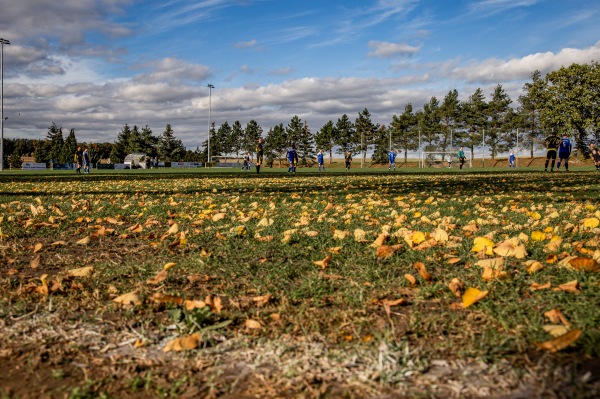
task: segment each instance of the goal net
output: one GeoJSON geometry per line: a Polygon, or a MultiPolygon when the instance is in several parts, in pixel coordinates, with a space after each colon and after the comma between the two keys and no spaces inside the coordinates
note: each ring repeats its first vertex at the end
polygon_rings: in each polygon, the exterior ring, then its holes
{"type": "MultiPolygon", "coordinates": [[[[432,152],[426,151],[421,153],[420,162],[420,168],[459,168],[460,164],[460,161],[458,157],[458,151],[446,152],[432,152]]],[[[472,168],[472,152],[469,150],[464,150],[466,159],[465,159],[463,167],[468,167],[472,168]]]]}

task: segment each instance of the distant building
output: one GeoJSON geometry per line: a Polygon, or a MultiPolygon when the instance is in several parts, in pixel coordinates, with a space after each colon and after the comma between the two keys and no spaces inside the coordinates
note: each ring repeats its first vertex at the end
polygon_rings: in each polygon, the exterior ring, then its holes
{"type": "Polygon", "coordinates": [[[124,160],[124,164],[129,164],[130,168],[136,168],[136,167],[145,169],[146,167],[146,154],[142,153],[131,153],[126,156],[124,160]]]}

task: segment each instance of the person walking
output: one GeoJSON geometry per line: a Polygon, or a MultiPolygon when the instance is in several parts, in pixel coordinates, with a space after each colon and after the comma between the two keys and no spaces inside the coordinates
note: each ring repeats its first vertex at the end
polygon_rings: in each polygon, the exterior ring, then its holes
{"type": "Polygon", "coordinates": [[[83,160],[83,155],[81,151],[81,147],[79,145],[74,155],[74,162],[76,165],[76,173],[80,174],[83,160]]]}
{"type": "Polygon", "coordinates": [[[352,157],[352,152],[353,151],[349,150],[345,153],[345,162],[346,172],[348,172],[349,171],[351,167],[352,157]]]}
{"type": "Polygon", "coordinates": [[[83,162],[83,172],[89,174],[90,170],[90,162],[89,151],[87,147],[86,146],[82,154],[83,162]]]}
{"type": "Polygon", "coordinates": [[[458,156],[459,162],[459,169],[462,170],[466,159],[463,147],[461,146],[459,149],[457,156],[458,156]]]}
{"type": "Polygon", "coordinates": [[[257,158],[256,165],[256,171],[258,175],[260,173],[260,169],[263,161],[264,151],[263,144],[264,140],[260,136],[257,141],[256,152],[256,160],[257,158]]]}

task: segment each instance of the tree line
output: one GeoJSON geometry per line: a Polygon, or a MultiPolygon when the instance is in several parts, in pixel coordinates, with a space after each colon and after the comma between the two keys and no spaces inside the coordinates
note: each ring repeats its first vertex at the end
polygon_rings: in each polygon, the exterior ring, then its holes
{"type": "MultiPolygon", "coordinates": [[[[295,145],[302,166],[313,162],[317,149],[321,149],[332,159],[334,154],[343,154],[350,150],[364,162],[370,152],[372,163],[385,163],[390,147],[395,148],[407,161],[408,151],[452,151],[460,145],[473,151],[484,143],[493,159],[499,154],[515,148],[519,131],[519,148],[527,148],[531,155],[550,133],[566,133],[573,137],[584,156],[588,156],[586,143],[591,140],[600,142],[600,65],[595,60],[588,64],[573,64],[543,76],[539,71],[534,71],[523,87],[523,94],[514,102],[499,83],[488,96],[478,87],[466,100],[460,101],[458,90],[451,90],[440,100],[434,96],[417,111],[408,102],[401,113],[394,114],[387,125],[373,122],[369,111],[365,107],[353,120],[345,113],[335,122],[330,120],[314,132],[296,114],[285,126],[282,122],[270,128],[266,134],[264,149],[267,162],[282,162],[289,147],[295,145]]],[[[113,162],[122,162],[126,154],[140,152],[164,161],[208,161],[208,140],[194,151],[186,149],[168,124],[161,136],[155,136],[149,127],[140,128],[126,124],[118,134],[115,143],[90,144],[92,162],[108,157],[113,162]]],[[[78,144],[73,128],[64,139],[62,129],[52,122],[45,140],[5,139],[5,162],[18,168],[21,155],[33,155],[37,162],[71,162],[78,144]]],[[[210,130],[210,156],[242,156],[246,153],[254,154],[257,139],[263,136],[263,129],[254,119],[244,126],[238,121],[231,123],[224,121],[217,130],[212,122],[210,130]]]]}

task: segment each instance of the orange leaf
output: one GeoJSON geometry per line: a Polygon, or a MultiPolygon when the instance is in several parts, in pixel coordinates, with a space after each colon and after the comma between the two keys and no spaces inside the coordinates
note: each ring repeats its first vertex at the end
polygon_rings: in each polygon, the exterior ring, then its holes
{"type": "Polygon", "coordinates": [[[329,254],[322,260],[312,262],[316,265],[319,266],[323,269],[325,269],[329,264],[332,258],[332,256],[333,255],[329,254]]]}
{"type": "Polygon", "coordinates": [[[183,298],[171,295],[168,295],[157,292],[152,297],[152,301],[156,303],[168,303],[177,305],[181,305],[185,303],[186,302],[183,298]]]}
{"type": "Polygon", "coordinates": [[[412,286],[416,285],[416,281],[415,277],[410,274],[404,274],[404,277],[408,280],[411,285],[412,286]]]}
{"type": "Polygon", "coordinates": [[[544,284],[540,284],[533,282],[530,287],[530,291],[535,291],[539,290],[548,289],[551,287],[551,283],[549,282],[548,282],[544,284]]]}
{"type": "Polygon", "coordinates": [[[592,272],[596,272],[600,271],[600,265],[595,259],[589,258],[580,257],[576,257],[576,258],[569,260],[568,263],[570,266],[579,271],[592,272]]]}
{"type": "Polygon", "coordinates": [[[551,340],[540,343],[534,343],[538,348],[546,350],[552,353],[559,351],[566,348],[579,339],[583,331],[579,329],[575,329],[570,331],[563,335],[551,340]]]}
{"type": "Polygon", "coordinates": [[[386,245],[382,245],[377,248],[376,256],[381,259],[389,257],[402,248],[402,244],[398,244],[389,246],[386,245]]]}
{"type": "Polygon", "coordinates": [[[580,293],[579,286],[579,284],[577,280],[573,280],[573,281],[560,285],[552,289],[555,291],[563,291],[567,292],[576,293],[576,294],[580,293]]]}
{"type": "Polygon", "coordinates": [[[185,337],[176,338],[168,342],[163,350],[164,352],[175,351],[179,352],[180,351],[196,349],[201,341],[201,334],[198,332],[185,337]]]}
{"type": "Polygon", "coordinates": [[[206,306],[206,304],[204,301],[200,300],[185,300],[184,303],[187,310],[190,311],[190,310],[202,308],[206,306]]]}
{"type": "Polygon", "coordinates": [[[220,239],[221,240],[227,240],[227,237],[218,232],[216,232],[216,238],[220,239]]]}
{"type": "Polygon", "coordinates": [[[160,283],[166,279],[168,271],[163,269],[155,276],[151,279],[146,280],[147,285],[148,284],[155,285],[160,283]]]}
{"type": "Polygon", "coordinates": [[[430,274],[426,269],[425,265],[421,262],[415,262],[413,266],[418,272],[424,280],[428,281],[432,281],[432,277],[430,274]]]}
{"type": "Polygon", "coordinates": [[[245,323],[245,326],[249,329],[261,329],[262,327],[260,323],[258,321],[250,319],[247,319],[245,323]]]}
{"type": "Polygon", "coordinates": [[[544,316],[552,323],[556,324],[561,323],[565,325],[565,326],[569,328],[572,326],[571,324],[566,318],[560,309],[556,308],[551,310],[544,313],[544,316]]]}

